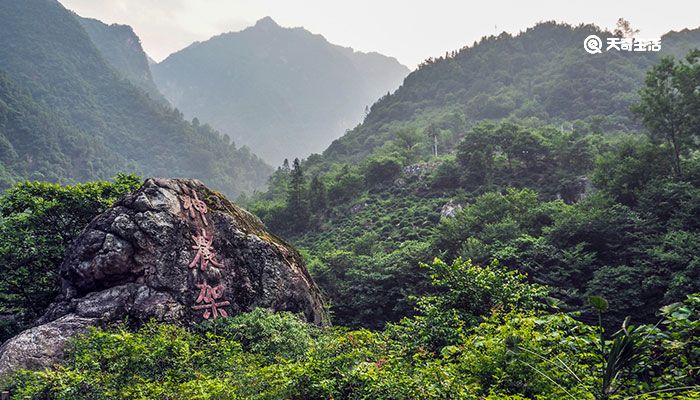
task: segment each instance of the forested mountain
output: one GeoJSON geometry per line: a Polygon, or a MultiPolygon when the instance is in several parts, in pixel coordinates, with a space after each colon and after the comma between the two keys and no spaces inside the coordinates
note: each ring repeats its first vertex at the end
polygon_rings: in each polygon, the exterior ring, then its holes
{"type": "MultiPolygon", "coordinates": [[[[437,58],[428,59],[415,71],[409,75],[399,89],[374,104],[364,123],[333,143],[323,154],[331,161],[358,161],[396,137],[394,133],[404,125],[414,123],[423,128],[430,122],[440,125],[445,129],[456,128],[462,117],[469,125],[478,120],[510,118],[521,119],[534,118],[551,123],[569,125],[577,121],[589,124],[597,131],[636,130],[641,126],[632,116],[629,108],[638,97],[637,90],[643,84],[646,71],[665,55],[681,56],[700,44],[700,29],[671,32],[663,36],[660,53],[648,52],[605,51],[601,54],[591,55],[584,51],[583,40],[592,33],[604,38],[614,35],[591,25],[573,26],[551,22],[541,23],[514,36],[507,33],[482,38],[479,42],[437,58]]],[[[441,147],[449,148],[457,141],[445,136],[441,147]]]]}
{"type": "MultiPolygon", "coordinates": [[[[311,326],[295,315],[258,308],[250,312],[222,312],[224,286],[201,285],[196,310],[208,303],[214,319],[195,323],[171,322],[170,302],[141,301],[167,313],[165,321],[147,323],[137,315],[115,326],[101,326],[73,339],[56,367],[11,371],[0,377],[0,392],[9,391],[12,399],[89,399],[178,398],[225,399],[394,399],[545,400],[699,399],[700,321],[700,56],[698,30],[666,34],[661,47],[676,59],[641,53],[586,54],[582,48],[584,37],[598,28],[545,23],[514,37],[503,34],[421,66],[398,91],[375,104],[363,124],[333,143],[324,154],[286,161],[270,176],[268,192],[239,197],[274,233],[295,244],[326,299],[333,326],[311,326]]],[[[68,171],[84,171],[81,162],[102,156],[91,168],[115,169],[126,155],[150,152],[152,168],[173,167],[170,157],[191,162],[192,150],[212,183],[228,153],[213,162],[209,155],[224,140],[210,129],[182,121],[181,114],[149,103],[141,92],[111,74],[84,35],[46,0],[28,0],[10,7],[0,0],[0,16],[10,16],[0,29],[0,66],[11,72],[0,76],[0,120],[6,140],[0,142],[0,154],[17,175],[47,173],[53,163],[68,171]],[[150,122],[152,136],[123,135],[124,114],[150,122]],[[33,65],[11,55],[31,44],[37,60],[33,65]],[[27,4],[43,30],[17,12],[27,4]],[[174,149],[160,128],[165,125],[181,148],[174,149]],[[35,145],[47,150],[37,159],[25,150],[35,145]],[[81,47],[62,46],[55,31],[81,47]],[[13,31],[43,32],[25,39],[13,31]],[[63,79],[46,77],[55,68],[63,79]],[[60,89],[76,94],[60,98],[60,89]]],[[[50,330],[31,328],[0,347],[0,357],[35,359],[58,347],[41,333],[70,326],[82,311],[92,318],[92,303],[120,314],[122,301],[137,303],[141,290],[127,300],[110,289],[46,309],[60,288],[58,277],[73,244],[93,246],[88,224],[142,184],[139,176],[120,174],[112,181],[64,186],[42,182],[20,182],[0,196],[0,341],[30,326],[43,314],[48,321],[74,309],[50,330]]],[[[215,241],[203,230],[203,241],[239,251],[234,261],[266,252],[238,245],[237,230],[215,241]]],[[[216,274],[217,255],[199,242],[191,252],[195,262],[209,258],[216,274]]],[[[223,200],[218,196],[200,196],[217,222],[223,200]]],[[[94,258],[136,257],[128,245],[94,258]]],[[[172,233],[171,223],[149,226],[150,238],[172,233]]],[[[237,282],[246,290],[259,284],[236,268],[237,282]]],[[[131,229],[116,220],[109,230],[132,239],[131,229]]],[[[284,245],[280,255],[297,266],[297,251],[284,245]]],[[[284,279],[263,262],[262,279],[284,279]]],[[[269,240],[265,229],[256,228],[245,239],[269,240]]],[[[245,32],[280,29],[267,20],[245,32]]],[[[106,240],[102,246],[119,246],[123,239],[106,240]]],[[[620,34],[633,32],[622,19],[620,34]]]]}
{"type": "Polygon", "coordinates": [[[387,92],[396,88],[409,71],[394,59],[375,53],[364,53],[331,44],[321,36],[313,34],[301,28],[290,29],[281,27],[268,17],[241,32],[227,33],[190,46],[172,55],[152,68],[155,80],[162,93],[188,116],[197,116],[209,122],[216,128],[230,135],[238,142],[246,145],[269,162],[278,163],[290,155],[302,157],[323,150],[334,139],[361,120],[365,108],[387,92]]]}
{"type": "Polygon", "coordinates": [[[130,26],[116,24],[108,25],[98,20],[90,18],[85,18],[75,15],[95,45],[107,62],[123,76],[136,86],[142,89],[153,99],[161,101],[166,101],[158,90],[152,78],[148,58],[141,45],[140,40],[130,26]]]}
{"type": "MultiPolygon", "coordinates": [[[[0,93],[2,118],[0,124],[3,146],[2,162],[5,174],[2,178],[6,184],[18,177],[67,182],[99,178],[104,179],[124,171],[150,175],[189,176],[204,179],[219,189],[231,194],[260,187],[269,173],[269,167],[246,149],[237,149],[229,138],[220,134],[207,125],[193,124],[183,120],[181,113],[151,98],[119,74],[128,68],[110,66],[106,59],[122,59],[126,66],[137,52],[125,51],[122,56],[103,56],[97,48],[108,48],[107,39],[97,47],[74,16],[54,0],[0,1],[0,93]]],[[[138,40],[128,34],[129,40],[138,40]]]]}
{"type": "MultiPolygon", "coordinates": [[[[429,61],[407,77],[401,88],[374,104],[364,123],[334,142],[322,155],[313,155],[305,161],[282,165],[271,178],[269,191],[249,199],[249,206],[272,228],[303,248],[318,282],[332,300],[336,317],[341,324],[376,327],[412,313],[411,297],[427,289],[428,276],[418,265],[435,257],[470,259],[484,266],[496,258],[506,266],[528,274],[530,280],[553,288],[553,295],[569,309],[581,311],[588,296],[602,294],[609,298],[615,325],[629,315],[649,323],[664,302],[681,300],[685,294],[699,290],[698,257],[693,252],[700,238],[698,227],[698,167],[697,108],[698,54],[690,52],[688,61],[662,61],[663,54],[610,52],[591,56],[583,50],[583,40],[588,34],[613,35],[593,27],[543,23],[515,37],[503,33],[440,59],[429,61]],[[685,137],[669,140],[668,131],[685,137]],[[685,93],[684,107],[678,93],[685,93]]],[[[684,60],[690,49],[700,46],[696,30],[664,35],[661,46],[684,60]]]]}
{"type": "MultiPolygon", "coordinates": [[[[95,176],[96,172],[91,164],[97,160],[101,163],[117,163],[114,155],[101,143],[97,142],[56,114],[48,107],[35,101],[28,92],[12,82],[4,72],[0,71],[0,158],[2,162],[0,167],[1,187],[5,188],[22,179],[60,181],[70,178],[76,180],[85,180],[95,176]]],[[[108,175],[111,171],[103,171],[101,175],[108,175]]]]}

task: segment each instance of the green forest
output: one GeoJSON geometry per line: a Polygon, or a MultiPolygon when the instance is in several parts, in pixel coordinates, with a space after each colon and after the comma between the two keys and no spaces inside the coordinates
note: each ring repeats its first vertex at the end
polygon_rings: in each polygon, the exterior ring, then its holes
{"type": "MultiPolygon", "coordinates": [[[[427,60],[397,91],[374,103],[364,122],[333,143],[324,153],[285,162],[270,175],[267,190],[244,193],[236,201],[260,218],[270,230],[297,247],[328,302],[330,326],[308,325],[301,316],[262,309],[196,325],[150,323],[136,328],[127,323],[93,329],[72,341],[63,364],[53,369],[20,371],[0,383],[16,399],[549,399],[700,399],[700,51],[697,30],[669,34],[666,54],[580,56],[580,42],[597,27],[543,23],[517,36],[493,36],[440,58],[427,60]]],[[[0,157],[15,157],[0,204],[0,315],[14,315],[0,320],[0,343],[32,325],[59,293],[57,270],[71,242],[93,218],[140,185],[142,177],[105,167],[93,182],[22,182],[31,169],[18,144],[2,146],[0,157]]],[[[0,74],[0,88],[33,116],[27,123],[52,129],[45,146],[57,146],[64,137],[83,138],[68,125],[49,122],[54,113],[0,74]]],[[[189,139],[205,141],[213,152],[224,139],[207,127],[186,122],[172,109],[161,121],[178,125],[189,139]]],[[[223,165],[215,164],[198,175],[224,186],[223,165]]],[[[0,101],[0,128],[6,114],[0,101]]]]}
{"type": "Polygon", "coordinates": [[[201,178],[228,194],[234,196],[263,186],[271,168],[246,148],[237,148],[231,139],[196,119],[187,122],[180,111],[164,103],[162,96],[155,98],[141,88],[149,85],[155,87],[148,74],[145,82],[128,80],[138,73],[123,67],[126,63],[138,72],[140,64],[132,60],[141,58],[142,68],[147,68],[147,61],[134,34],[131,47],[121,48],[107,40],[112,35],[131,37],[117,27],[107,27],[88,20],[79,20],[57,2],[42,0],[28,0],[23,2],[3,1],[0,5],[0,162],[0,188],[5,189],[13,184],[27,179],[63,183],[77,183],[93,179],[107,179],[122,171],[152,176],[168,175],[201,178]],[[109,50],[110,57],[104,56],[98,49],[109,50]],[[81,23],[89,28],[90,36],[81,23]]]}

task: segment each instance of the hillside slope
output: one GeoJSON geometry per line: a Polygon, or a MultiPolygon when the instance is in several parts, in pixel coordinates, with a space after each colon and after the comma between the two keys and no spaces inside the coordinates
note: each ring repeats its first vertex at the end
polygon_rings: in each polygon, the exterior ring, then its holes
{"type": "Polygon", "coordinates": [[[278,164],[286,157],[301,157],[323,150],[334,139],[361,120],[365,107],[370,105],[382,95],[397,87],[409,70],[394,59],[374,53],[363,53],[331,44],[319,35],[315,35],[301,28],[290,29],[280,27],[269,17],[258,21],[256,25],[240,32],[226,33],[192,45],[172,55],[152,68],[155,80],[162,93],[188,116],[196,115],[232,137],[238,142],[246,145],[270,163],[278,164]]]}
{"type": "Polygon", "coordinates": [[[23,179],[57,181],[70,177],[76,180],[88,180],[93,173],[108,175],[113,172],[102,165],[116,162],[114,155],[101,143],[97,143],[86,134],[72,126],[47,107],[35,101],[29,93],[14,83],[7,75],[0,71],[0,161],[0,188],[7,188],[15,182],[23,179]]]}
{"type": "MultiPolygon", "coordinates": [[[[596,131],[634,130],[640,127],[631,115],[630,107],[637,98],[637,90],[643,85],[645,72],[664,55],[682,56],[692,48],[700,46],[700,29],[671,32],[662,37],[662,52],[632,52],[610,51],[595,55],[588,54],[583,48],[584,38],[593,33],[605,38],[613,35],[592,25],[573,26],[551,22],[539,24],[515,36],[505,33],[498,36],[485,37],[480,41],[440,58],[428,60],[406,78],[403,84],[395,93],[385,96],[371,107],[371,111],[362,124],[331,144],[323,155],[330,161],[358,161],[395,138],[395,132],[406,124],[415,123],[424,129],[430,123],[437,123],[442,129],[465,130],[457,125],[460,118],[470,125],[479,120],[512,118],[521,119],[534,118],[551,123],[570,123],[581,121],[592,126],[596,131]]],[[[448,149],[455,141],[445,140],[448,149]]]]}
{"type": "Polygon", "coordinates": [[[117,24],[108,25],[96,19],[85,18],[75,15],[78,20],[107,62],[123,76],[136,86],[144,90],[151,98],[161,101],[165,101],[153,81],[147,56],[142,47],[139,38],[130,26],[117,24]]]}
{"type": "MultiPolygon", "coordinates": [[[[54,0],[0,1],[0,69],[8,83],[2,98],[17,97],[14,93],[21,89],[20,101],[28,106],[12,109],[10,118],[5,120],[2,133],[14,148],[26,148],[29,159],[62,159],[67,166],[49,175],[33,161],[16,170],[24,177],[70,182],[88,179],[105,179],[120,171],[147,175],[196,177],[231,195],[262,187],[271,169],[246,149],[238,149],[225,137],[207,126],[193,125],[183,119],[181,113],[151,99],[142,91],[123,78],[110,66],[73,15],[54,0]],[[51,114],[43,132],[50,132],[58,146],[51,146],[43,153],[37,145],[44,137],[30,127],[19,125],[22,120],[33,119],[30,102],[51,114]],[[33,130],[35,135],[14,135],[12,131],[33,130]],[[57,126],[53,121],[62,121],[57,126]]],[[[12,165],[13,159],[3,156],[2,165],[12,165]]]]}
{"type": "MultiPolygon", "coordinates": [[[[460,257],[486,266],[495,257],[507,267],[525,272],[533,282],[547,284],[568,309],[581,310],[588,295],[603,295],[610,300],[610,317],[616,324],[628,315],[651,322],[658,307],[667,300],[680,301],[686,293],[697,291],[697,255],[684,249],[697,238],[698,164],[697,152],[683,160],[686,176],[679,179],[669,167],[669,149],[658,140],[647,138],[639,117],[632,114],[629,106],[638,104],[647,73],[659,63],[662,53],[606,53],[591,56],[582,49],[583,40],[591,31],[606,35],[593,27],[545,23],[514,37],[501,35],[426,64],[407,77],[400,89],[376,103],[364,123],[333,143],[324,153],[279,169],[272,176],[269,190],[254,197],[248,206],[275,232],[282,232],[307,255],[315,278],[332,302],[336,320],[348,325],[377,327],[388,321],[396,321],[412,312],[411,296],[422,293],[428,278],[418,265],[438,256],[450,260],[460,257]]],[[[661,45],[674,55],[683,55],[699,44],[696,30],[665,35],[661,45]]],[[[698,71],[700,64],[695,58],[679,70],[698,71]]]]}

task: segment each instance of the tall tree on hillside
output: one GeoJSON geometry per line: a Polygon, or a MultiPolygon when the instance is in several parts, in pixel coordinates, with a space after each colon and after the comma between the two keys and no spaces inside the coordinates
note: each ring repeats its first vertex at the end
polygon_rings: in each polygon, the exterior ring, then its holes
{"type": "Polygon", "coordinates": [[[290,223],[292,231],[299,232],[307,227],[310,215],[306,193],[306,180],[298,157],[293,162],[288,189],[287,198],[287,212],[290,219],[290,223]]]}
{"type": "Polygon", "coordinates": [[[678,176],[682,176],[681,165],[681,157],[693,148],[697,147],[700,134],[700,81],[700,50],[693,50],[688,55],[685,62],[681,61],[677,62],[671,58],[665,58],[648,73],[646,80],[646,86],[640,91],[641,101],[633,107],[633,111],[641,116],[651,139],[656,142],[665,142],[669,146],[672,153],[674,173],[678,176]]]}
{"type": "Polygon", "coordinates": [[[415,159],[417,145],[420,143],[422,138],[420,133],[413,127],[407,127],[399,130],[395,133],[397,142],[409,163],[415,159]]]}
{"type": "Polygon", "coordinates": [[[640,32],[639,29],[634,29],[629,21],[623,18],[619,18],[616,24],[616,28],[614,31],[614,35],[618,37],[627,38],[632,38],[640,32]]]}
{"type": "Polygon", "coordinates": [[[494,167],[493,161],[495,149],[495,144],[494,133],[496,126],[491,123],[484,123],[476,126],[468,132],[458,146],[456,153],[456,159],[465,172],[462,179],[467,188],[472,190],[480,186],[492,183],[494,167]]]}
{"type": "Polygon", "coordinates": [[[421,136],[417,133],[415,128],[409,128],[411,127],[401,129],[396,132],[396,136],[401,147],[407,150],[412,150],[421,140],[421,136]]]}
{"type": "Polygon", "coordinates": [[[310,201],[310,205],[316,212],[321,212],[325,210],[327,206],[327,194],[325,186],[323,182],[319,179],[318,175],[315,175],[312,180],[310,186],[310,191],[309,195],[310,201]]]}

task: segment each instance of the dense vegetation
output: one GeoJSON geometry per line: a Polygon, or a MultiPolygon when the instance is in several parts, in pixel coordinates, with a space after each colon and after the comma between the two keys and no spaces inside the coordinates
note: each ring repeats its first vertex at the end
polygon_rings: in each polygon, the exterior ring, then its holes
{"type": "MultiPolygon", "coordinates": [[[[698,84],[700,80],[700,63],[697,51],[689,53],[686,60],[663,59],[648,72],[645,85],[628,111],[642,126],[635,132],[601,130],[601,126],[581,120],[554,125],[536,118],[489,120],[467,124],[465,114],[446,107],[433,120],[415,121],[396,127],[389,139],[358,163],[333,162],[329,153],[279,168],[271,178],[269,191],[244,201],[275,231],[282,232],[304,250],[316,278],[333,302],[336,321],[344,325],[378,328],[412,313],[410,298],[424,292],[427,278],[415,268],[417,261],[428,262],[433,255],[451,259],[459,256],[482,264],[496,256],[503,264],[528,274],[531,281],[549,285],[566,309],[580,309],[588,295],[605,294],[612,305],[611,324],[619,324],[628,314],[650,323],[657,308],[700,290],[698,264],[698,194],[698,84]],[[436,156],[435,143],[445,151],[436,156]]],[[[409,78],[401,90],[413,90],[409,78]]],[[[435,64],[455,62],[451,58],[435,64]]]]}
{"type": "Polygon", "coordinates": [[[48,107],[33,100],[31,94],[11,81],[5,73],[0,70],[0,160],[0,187],[6,188],[23,179],[39,179],[56,182],[71,177],[76,180],[87,180],[94,172],[92,166],[87,159],[92,158],[108,162],[112,161],[112,156],[105,147],[91,142],[80,130],[55,115],[48,107]],[[69,155],[81,154],[82,148],[83,160],[75,159],[69,155]]]}
{"type": "Polygon", "coordinates": [[[207,125],[183,120],[181,113],[148,96],[110,66],[76,18],[56,1],[29,0],[25,1],[3,1],[0,5],[0,150],[0,178],[3,190],[13,183],[28,178],[54,182],[72,183],[93,179],[107,179],[119,172],[127,171],[145,175],[189,176],[207,180],[210,185],[231,195],[260,187],[270,172],[268,167],[245,148],[237,149],[227,136],[223,136],[207,125]]]}
{"type": "MultiPolygon", "coordinates": [[[[6,387],[13,390],[14,398],[59,399],[89,398],[94,399],[424,399],[562,399],[681,398],[700,398],[697,380],[700,299],[697,295],[661,309],[659,325],[626,325],[604,340],[599,330],[562,313],[542,310],[541,298],[547,289],[526,283],[525,277],[495,264],[482,268],[460,260],[450,265],[437,260],[429,267],[433,283],[441,295],[422,297],[417,304],[422,316],[405,319],[380,331],[315,328],[288,314],[274,314],[260,310],[188,329],[179,326],[150,324],[135,332],[121,326],[108,330],[94,330],[74,341],[63,366],[53,370],[20,372],[6,387]]],[[[601,298],[590,299],[602,314],[607,307],[601,298]]]]}
{"type": "MultiPolygon", "coordinates": [[[[361,126],[337,143],[351,145],[365,131],[367,142],[339,157],[337,144],[324,154],[284,163],[270,178],[268,192],[240,198],[273,229],[299,246],[315,279],[330,300],[335,327],[311,327],[290,314],[273,314],[262,310],[196,326],[148,325],[135,331],[124,325],[95,329],[73,341],[63,365],[47,371],[21,371],[1,384],[17,398],[60,399],[90,398],[257,399],[616,399],[700,398],[700,92],[700,51],[690,51],[683,59],[658,59],[637,87],[600,94],[601,99],[627,108],[608,110],[562,109],[556,112],[566,123],[547,116],[501,115],[479,118],[433,94],[416,94],[415,100],[433,108],[427,113],[378,128],[373,122],[383,112],[379,102],[361,126]]],[[[61,250],[70,239],[57,236],[44,215],[55,215],[75,228],[137,182],[133,176],[120,176],[113,182],[63,188],[55,185],[27,184],[14,187],[0,201],[0,216],[9,245],[1,253],[14,275],[8,290],[26,287],[47,299],[61,250]],[[28,285],[25,266],[46,280],[45,286],[28,285]]],[[[420,80],[448,76],[438,72],[456,62],[458,55],[429,63],[409,79],[396,96],[415,91],[420,80]]],[[[21,291],[0,299],[5,312],[40,313],[21,291]]],[[[553,25],[550,39],[586,33],[590,27],[572,28],[553,25]]],[[[493,46],[514,42],[504,36],[463,51],[471,54],[493,46]]],[[[568,66],[575,71],[590,61],[569,55],[568,66]]],[[[564,81],[550,73],[554,93],[564,81]]],[[[649,55],[637,60],[646,65],[649,55]]]]}
{"type": "MultiPolygon", "coordinates": [[[[381,187],[369,185],[361,172],[371,170],[374,159],[340,177],[332,175],[325,181],[317,177],[304,185],[294,184],[298,169],[291,169],[286,203],[272,200],[253,202],[253,209],[275,230],[286,232],[305,250],[315,277],[333,301],[336,321],[345,325],[379,327],[386,321],[396,321],[412,309],[408,297],[423,292],[426,278],[415,267],[418,261],[428,261],[433,254],[451,259],[458,256],[483,263],[496,256],[506,265],[525,271],[533,281],[553,286],[555,296],[572,308],[579,308],[588,294],[603,294],[610,299],[618,323],[628,314],[649,322],[656,308],[700,289],[698,265],[700,198],[697,160],[684,160],[688,175],[680,178],[673,175],[672,157],[664,146],[655,146],[647,138],[624,136],[611,140],[598,138],[599,145],[582,143],[575,139],[550,155],[549,160],[566,160],[567,155],[575,160],[532,169],[513,158],[510,165],[503,153],[492,157],[495,168],[474,168],[479,172],[487,172],[486,177],[462,173],[480,152],[472,151],[471,156],[450,158],[423,175],[398,177],[381,187]],[[466,208],[451,218],[440,217],[441,205],[464,204],[466,208]],[[344,202],[341,187],[355,180],[352,200],[344,202]],[[589,165],[594,193],[584,175],[576,176],[577,171],[589,165]],[[325,208],[318,198],[326,198],[325,208]],[[594,163],[594,152],[601,152],[594,163]]],[[[475,132],[512,131],[514,125],[477,125],[475,132]]],[[[556,132],[549,128],[541,132],[521,127],[516,130],[537,134],[556,132]]],[[[469,133],[459,148],[472,147],[469,133]]],[[[283,169],[273,176],[286,176],[283,169]]]]}
{"type": "MultiPolygon", "coordinates": [[[[460,132],[458,120],[463,117],[470,126],[478,120],[512,118],[523,120],[533,118],[567,128],[578,122],[587,123],[595,132],[636,131],[641,127],[629,108],[638,98],[637,90],[643,85],[646,71],[666,55],[681,57],[700,44],[699,29],[668,33],[662,37],[662,51],[658,53],[636,53],[609,51],[592,57],[581,48],[584,38],[593,33],[605,38],[614,34],[592,25],[573,26],[551,22],[539,24],[515,36],[505,33],[484,38],[478,42],[435,59],[428,59],[418,70],[411,73],[397,91],[384,97],[374,104],[365,122],[334,142],[324,153],[324,160],[330,163],[359,161],[395,138],[396,132],[409,125],[424,130],[431,123],[438,124],[445,136],[449,130],[460,132]]],[[[440,139],[441,153],[449,150],[456,141],[449,135],[440,139]]]]}
{"type": "Polygon", "coordinates": [[[0,197],[0,293],[0,343],[29,326],[44,313],[49,304],[54,301],[59,292],[58,271],[66,250],[72,241],[93,218],[113,204],[119,197],[140,187],[141,179],[132,175],[117,175],[113,182],[93,182],[71,186],[62,186],[50,183],[28,182],[16,185],[0,197]]]}
{"type": "Polygon", "coordinates": [[[251,149],[271,164],[277,164],[290,155],[301,157],[324,149],[347,129],[361,121],[364,109],[390,90],[394,90],[410,71],[395,59],[376,53],[363,53],[329,43],[323,36],[313,34],[302,28],[282,28],[268,16],[252,26],[239,32],[231,32],[216,36],[206,41],[195,43],[175,53],[152,67],[155,81],[163,94],[188,116],[197,116],[251,149]]]}

